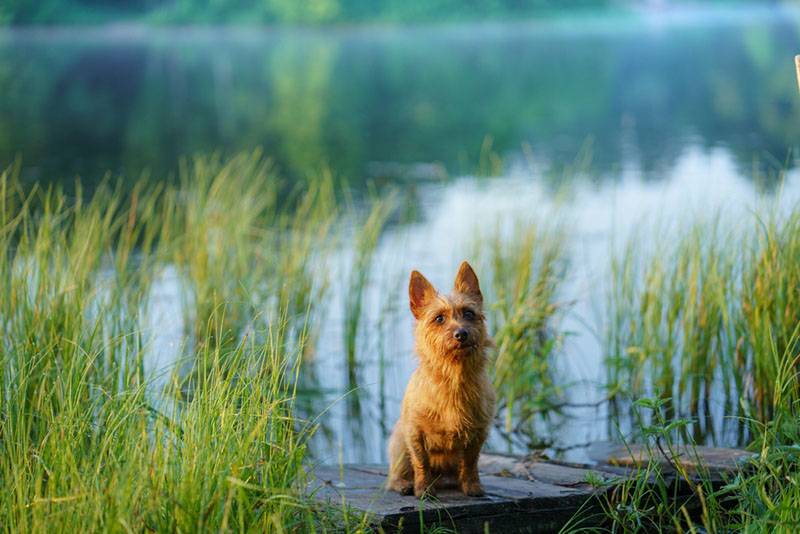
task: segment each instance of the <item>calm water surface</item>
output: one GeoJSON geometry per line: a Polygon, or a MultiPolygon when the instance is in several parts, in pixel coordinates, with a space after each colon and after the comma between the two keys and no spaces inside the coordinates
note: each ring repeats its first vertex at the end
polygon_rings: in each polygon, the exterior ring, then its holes
{"type": "MultiPolygon", "coordinates": [[[[612,245],[646,220],[676,220],[717,207],[733,214],[748,210],[781,188],[784,203],[800,197],[792,151],[800,142],[800,104],[791,57],[800,50],[800,17],[795,10],[742,8],[734,11],[681,10],[507,25],[473,25],[312,30],[142,29],[137,28],[0,30],[0,164],[22,156],[25,176],[32,180],[71,180],[77,173],[92,182],[109,170],[134,178],[147,169],[156,180],[172,173],[180,156],[213,151],[228,153],[262,146],[289,179],[307,178],[327,167],[362,192],[370,183],[389,184],[413,193],[420,217],[414,223],[391,227],[381,240],[366,297],[360,413],[356,418],[346,401],[333,402],[348,390],[342,359],[343,298],[335,283],[314,366],[326,385],[314,409],[331,406],[314,446],[316,454],[326,460],[377,461],[383,459],[383,442],[414,364],[404,286],[409,268],[418,268],[440,287],[449,287],[459,261],[470,254],[470,240],[477,227],[556,217],[571,226],[570,271],[562,299],[573,303],[561,326],[570,332],[556,362],[570,402],[581,404],[601,399],[604,375],[597,332],[597,307],[612,245]]],[[[152,371],[173,361],[182,336],[178,285],[167,272],[154,292],[152,371]]],[[[605,404],[594,408],[577,408],[540,431],[571,459],[584,460],[583,443],[610,438],[605,404]]],[[[721,431],[711,439],[724,445],[732,439],[721,431]]],[[[344,251],[338,263],[345,273],[349,255],[344,251]]],[[[492,445],[500,450],[509,446],[495,435],[492,445]]]]}
{"type": "Polygon", "coordinates": [[[534,159],[558,183],[563,166],[590,156],[595,180],[618,179],[626,166],[637,165],[644,180],[664,180],[687,147],[725,148],[734,158],[738,172],[750,176],[755,157],[764,167],[781,166],[800,135],[800,107],[793,78],[792,57],[800,48],[797,11],[744,9],[735,11],[664,11],[637,15],[501,25],[396,27],[314,30],[138,29],[134,28],[2,30],[0,38],[0,162],[21,156],[33,176],[50,179],[95,178],[109,170],[134,175],[147,168],[157,176],[174,168],[179,157],[200,152],[263,148],[287,175],[300,176],[327,166],[358,185],[374,179],[424,178],[438,175],[438,164],[453,176],[478,171],[485,146],[501,156],[534,159]]]}

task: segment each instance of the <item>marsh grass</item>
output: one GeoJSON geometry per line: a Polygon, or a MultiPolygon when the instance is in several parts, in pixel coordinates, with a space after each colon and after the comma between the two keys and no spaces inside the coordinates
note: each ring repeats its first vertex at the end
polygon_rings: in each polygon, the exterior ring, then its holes
{"type": "Polygon", "coordinates": [[[326,407],[298,412],[298,390],[314,388],[314,351],[320,323],[326,318],[333,252],[340,250],[343,228],[356,228],[353,265],[345,287],[346,361],[355,374],[360,357],[357,341],[375,250],[391,210],[392,200],[368,201],[366,209],[343,211],[330,175],[291,188],[279,179],[260,152],[224,159],[213,155],[184,161],[177,181],[172,184],[106,182],[87,193],[77,183],[71,195],[58,187],[23,187],[16,166],[0,174],[0,479],[0,523],[6,531],[256,531],[260,532],[365,531],[369,519],[342,506],[321,506],[306,495],[309,442],[326,407]],[[152,325],[153,291],[166,271],[175,272],[181,303],[182,342],[172,349],[155,342],[163,325],[152,325]],[[167,368],[146,373],[145,361],[157,351],[172,350],[167,368]]]}
{"type": "MultiPolygon", "coordinates": [[[[660,241],[657,248],[647,249],[639,237],[629,242],[623,254],[613,259],[610,289],[606,310],[605,350],[612,393],[628,392],[634,396],[657,396],[669,400],[665,407],[670,417],[693,417],[696,439],[720,439],[723,429],[715,428],[710,407],[719,402],[731,422],[752,421],[766,422],[774,418],[774,385],[783,361],[776,355],[784,355],[798,322],[800,270],[800,208],[781,215],[776,209],[733,222],[716,215],[709,220],[696,222],[660,241]]],[[[756,429],[747,424],[736,429],[741,441],[756,429]]],[[[795,379],[790,388],[796,391],[799,382],[795,379]]]]}
{"type": "Polygon", "coordinates": [[[750,460],[740,465],[720,483],[714,483],[697,450],[692,435],[691,419],[676,419],[668,411],[670,400],[658,397],[637,399],[632,405],[635,435],[626,437],[644,446],[646,456],[651,459],[634,469],[627,476],[595,484],[601,491],[593,508],[587,507],[574,517],[564,531],[611,532],[796,532],[800,526],[800,472],[797,442],[800,437],[800,404],[794,384],[797,379],[799,328],[790,337],[785,351],[779,355],[773,345],[773,356],[782,363],[775,379],[772,411],[774,418],[766,423],[751,422],[757,429],[757,438],[750,444],[754,454],[750,460]],[[696,465],[694,473],[690,473],[681,462],[688,454],[696,465]],[[668,467],[659,461],[659,457],[667,458],[668,467]]]}
{"type": "Polygon", "coordinates": [[[179,268],[188,288],[185,314],[194,319],[187,323],[197,332],[205,332],[209,317],[224,303],[226,312],[222,335],[243,331],[268,303],[268,320],[285,311],[288,315],[287,331],[297,331],[296,320],[302,321],[313,303],[321,300],[327,288],[325,269],[313,267],[324,263],[332,247],[329,238],[337,213],[332,180],[328,175],[300,189],[287,191],[259,151],[223,160],[217,156],[199,157],[183,164],[179,187],[170,193],[176,197],[171,203],[172,209],[164,225],[175,244],[166,248],[169,258],[179,268]]]}
{"type": "Polygon", "coordinates": [[[630,469],[626,475],[605,480],[595,480],[593,484],[600,491],[594,501],[588,501],[582,510],[572,518],[565,531],[604,532],[717,532],[725,511],[723,503],[711,482],[709,474],[693,446],[679,447],[673,435],[686,432],[687,420],[668,420],[665,408],[667,401],[659,398],[642,398],[633,403],[633,412],[636,419],[635,427],[640,430],[635,440],[644,447],[642,452],[648,460],[630,469]],[[696,472],[689,472],[681,461],[688,456],[697,464],[696,472]]]}
{"type": "Polygon", "coordinates": [[[363,312],[365,293],[372,275],[373,259],[386,224],[389,217],[394,207],[394,199],[391,195],[386,198],[373,201],[370,211],[363,221],[358,221],[354,239],[353,251],[343,297],[344,301],[344,351],[346,358],[348,385],[350,389],[358,388],[359,342],[359,330],[364,320],[363,312]]]}
{"type": "MultiPolygon", "coordinates": [[[[23,186],[16,166],[0,174],[0,486],[0,524],[8,531],[254,531],[365,530],[367,521],[343,507],[320,508],[305,497],[308,442],[327,406],[311,403],[298,412],[298,391],[321,390],[328,381],[314,375],[314,350],[322,321],[342,320],[346,388],[359,388],[359,367],[376,347],[382,416],[387,345],[369,343],[364,308],[375,274],[377,250],[395,206],[392,197],[344,209],[330,175],[292,188],[280,180],[259,152],[223,159],[212,155],[185,161],[176,184],[105,182],[91,192],[23,186]],[[145,372],[145,360],[164,347],[154,342],[161,325],[150,325],[154,289],[169,270],[177,273],[184,331],[169,366],[154,376],[145,372]],[[333,257],[350,261],[341,279],[343,319],[328,317],[333,257]]],[[[796,530],[800,505],[798,344],[800,284],[800,207],[786,211],[764,210],[733,222],[719,215],[661,232],[658,243],[644,232],[613,255],[602,327],[610,390],[620,418],[629,417],[637,439],[663,449],[728,436],[712,415],[712,406],[721,406],[740,443],[748,443],[759,455],[720,490],[696,483],[691,490],[700,507],[672,498],[668,487],[644,483],[664,476],[651,464],[613,492],[602,515],[624,533],[659,526],[678,531],[796,530]]],[[[499,405],[499,431],[517,447],[547,446],[540,429],[559,413],[564,384],[554,363],[565,335],[560,322],[569,309],[560,292],[568,271],[567,231],[561,224],[519,221],[476,236],[473,246],[497,346],[491,366],[499,405]]],[[[388,340],[401,294],[388,290],[374,329],[388,340]]]]}
{"type": "Polygon", "coordinates": [[[783,352],[778,352],[778,345],[774,343],[771,349],[776,365],[771,410],[772,418],[767,422],[752,421],[756,438],[750,446],[757,454],[721,492],[720,498],[733,503],[730,514],[726,516],[728,529],[749,532],[796,532],[800,527],[800,428],[800,398],[797,385],[800,360],[800,326],[798,326],[787,340],[783,352]]]}
{"type": "Polygon", "coordinates": [[[611,288],[606,310],[608,320],[605,339],[610,390],[627,416],[642,439],[664,444],[727,440],[748,446],[758,454],[721,489],[713,491],[706,482],[693,486],[693,503],[701,507],[692,515],[684,505],[676,506],[662,485],[645,483],[662,475],[650,464],[631,481],[620,486],[604,511],[620,533],[652,528],[674,531],[739,532],[795,532],[800,526],[800,501],[797,444],[799,437],[800,357],[798,308],[800,295],[800,206],[784,210],[770,206],[735,221],[717,215],[661,235],[655,247],[648,248],[640,236],[628,242],[623,254],[613,258],[611,288]],[[722,413],[722,425],[735,424],[735,433],[714,427],[722,413]],[[650,397],[647,406],[639,399],[650,397]]]}
{"type": "Polygon", "coordinates": [[[521,440],[530,447],[541,447],[544,443],[534,427],[537,420],[546,419],[555,411],[563,395],[555,369],[553,359],[562,337],[559,327],[559,322],[566,310],[560,303],[559,291],[567,268],[566,247],[566,233],[562,226],[520,221],[505,233],[499,228],[479,239],[475,254],[491,275],[484,284],[489,317],[496,345],[492,370],[493,381],[498,398],[498,413],[502,423],[500,429],[507,439],[521,440]]]}
{"type": "Polygon", "coordinates": [[[88,196],[69,197],[58,187],[23,189],[15,167],[2,173],[0,180],[0,313],[2,407],[0,411],[0,525],[10,531],[278,531],[316,529],[322,520],[303,494],[306,442],[316,426],[296,418],[294,411],[297,377],[310,340],[314,301],[326,283],[310,276],[307,263],[325,252],[324,242],[330,223],[330,189],[323,185],[302,194],[285,211],[277,206],[274,180],[260,155],[251,153],[229,161],[196,159],[185,167],[179,187],[138,185],[122,192],[120,185],[103,184],[88,196]],[[181,273],[189,328],[182,358],[190,370],[174,368],[166,391],[154,391],[142,365],[153,333],[145,329],[150,290],[159,271],[171,264],[181,273]],[[260,301],[271,303],[271,310],[257,309],[260,301]]]}

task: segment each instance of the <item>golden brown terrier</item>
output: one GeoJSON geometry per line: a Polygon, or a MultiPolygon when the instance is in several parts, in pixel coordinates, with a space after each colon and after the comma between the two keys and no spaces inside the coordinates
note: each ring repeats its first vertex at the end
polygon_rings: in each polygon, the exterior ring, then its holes
{"type": "Polygon", "coordinates": [[[480,450],[487,436],[494,411],[494,394],[486,370],[486,351],[493,343],[486,330],[483,301],[477,276],[467,262],[463,262],[456,276],[453,293],[449,296],[439,294],[423,275],[416,271],[411,272],[409,292],[411,310],[415,318],[415,342],[419,365],[410,378],[402,403],[400,417],[389,440],[388,451],[390,466],[387,488],[406,494],[421,495],[434,493],[434,485],[457,483],[465,495],[478,496],[485,494],[479,479],[477,464],[480,450]]]}

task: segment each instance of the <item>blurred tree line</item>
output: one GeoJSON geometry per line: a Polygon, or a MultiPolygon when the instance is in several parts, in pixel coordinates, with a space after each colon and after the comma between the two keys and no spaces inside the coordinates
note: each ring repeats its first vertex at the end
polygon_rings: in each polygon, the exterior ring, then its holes
{"type": "Polygon", "coordinates": [[[316,24],[341,22],[390,21],[428,21],[492,17],[512,17],[578,7],[594,8],[605,7],[615,0],[34,0],[1,0],[0,5],[0,23],[13,25],[38,24],[108,22],[118,20],[142,20],[169,23],[287,23],[316,24]]]}
{"type": "Polygon", "coordinates": [[[796,147],[800,138],[800,106],[791,58],[800,36],[798,23],[780,18],[773,25],[693,25],[656,33],[632,30],[629,24],[605,31],[528,32],[524,28],[475,26],[384,32],[197,32],[171,40],[172,31],[148,30],[139,37],[108,41],[83,38],[0,40],[0,164],[18,157],[41,178],[68,179],[149,168],[156,177],[171,171],[181,156],[218,150],[229,154],[262,146],[285,176],[318,176],[321,165],[358,182],[390,175],[395,169],[374,164],[437,162],[454,174],[474,172],[485,136],[493,138],[492,150],[504,155],[519,153],[523,142],[530,146],[534,160],[554,170],[554,179],[573,176],[558,170],[560,162],[572,163],[584,148],[590,152],[593,175],[606,180],[619,176],[621,162],[634,166],[648,180],[667,176],[688,148],[713,151],[721,148],[733,156],[743,176],[753,176],[754,158],[769,159],[782,169],[788,148],[796,147]]]}

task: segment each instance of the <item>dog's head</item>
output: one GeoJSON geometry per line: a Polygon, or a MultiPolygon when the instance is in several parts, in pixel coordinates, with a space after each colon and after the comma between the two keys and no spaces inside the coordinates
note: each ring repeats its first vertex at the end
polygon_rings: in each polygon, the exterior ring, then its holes
{"type": "Polygon", "coordinates": [[[455,279],[453,292],[449,296],[440,294],[422,274],[415,270],[411,274],[409,288],[410,308],[416,320],[416,340],[418,353],[430,357],[441,355],[459,358],[481,353],[486,346],[491,344],[486,328],[482,297],[477,276],[469,264],[465,260],[461,265],[455,279]]]}

